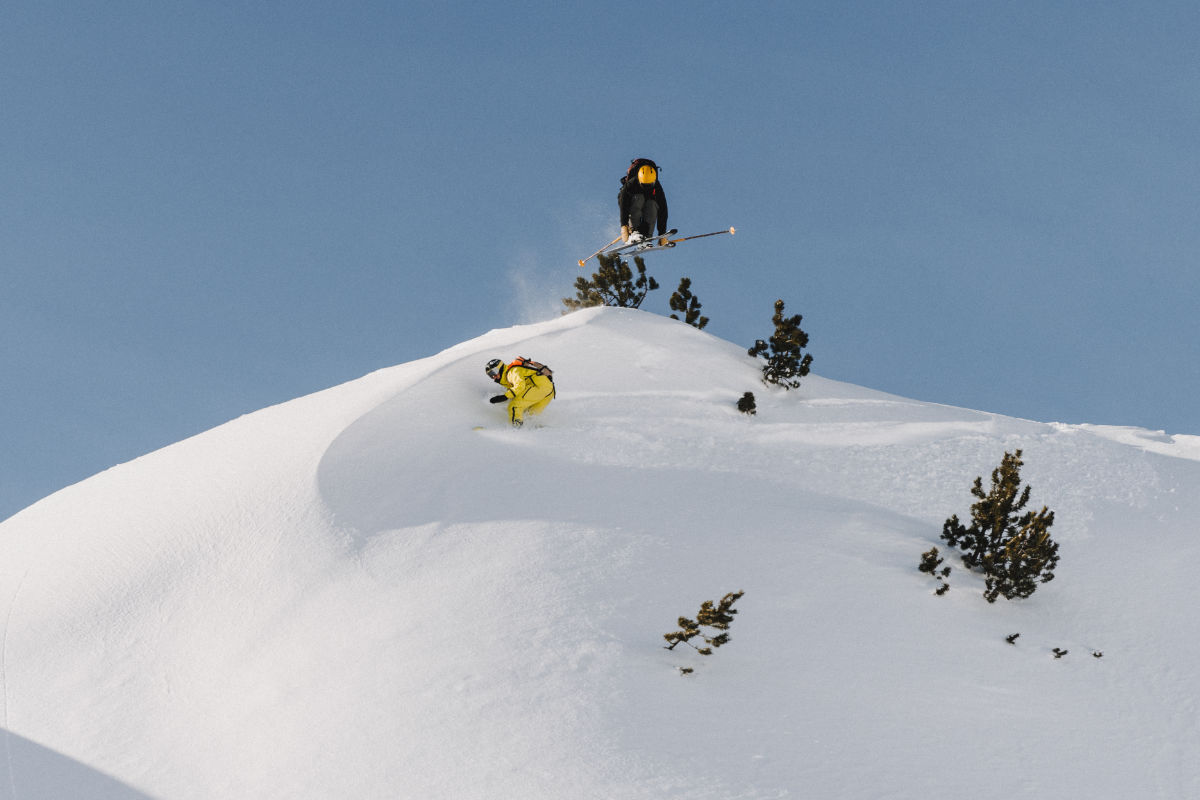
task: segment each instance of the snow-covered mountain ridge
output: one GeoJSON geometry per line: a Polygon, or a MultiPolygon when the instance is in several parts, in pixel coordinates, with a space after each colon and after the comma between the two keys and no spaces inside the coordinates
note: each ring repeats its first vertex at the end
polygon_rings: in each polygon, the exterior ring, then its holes
{"type": "Polygon", "coordinates": [[[1042,423],[914,401],[809,375],[794,392],[765,388],[745,349],[671,320],[636,311],[596,308],[537,324],[492,331],[435,355],[246,416],[65,489],[0,524],[1,723],[7,734],[0,795],[27,797],[299,798],[521,798],[1030,797],[1200,797],[1197,626],[1190,615],[1200,502],[1200,438],[1128,429],[1042,423]],[[1023,602],[985,603],[981,579],[955,566],[944,598],[915,567],[951,513],[968,513],[971,482],[1020,447],[1034,505],[1052,507],[1062,560],[1055,579],[1023,602]],[[507,430],[482,364],[521,353],[552,365],[559,393],[536,429],[507,430]],[[745,590],[729,644],[709,659],[661,647],[676,618],[735,589],[745,590]],[[748,418],[734,408],[743,391],[755,391],[759,414],[748,418]]]}

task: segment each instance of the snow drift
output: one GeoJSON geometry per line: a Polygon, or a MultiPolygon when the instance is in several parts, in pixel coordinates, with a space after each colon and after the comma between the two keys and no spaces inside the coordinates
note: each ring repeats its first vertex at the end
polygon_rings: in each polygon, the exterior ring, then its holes
{"type": "Polygon", "coordinates": [[[1046,424],[909,400],[809,375],[795,392],[767,389],[744,349],[672,320],[634,311],[595,308],[536,325],[497,330],[433,356],[246,416],[65,489],[0,524],[0,725],[6,730],[0,794],[16,798],[535,798],[1028,797],[1179,798],[1200,796],[1198,634],[1192,613],[1200,511],[1200,439],[1131,429],[1046,424]],[[1020,447],[1035,506],[1051,506],[1062,559],[1056,578],[1025,601],[985,603],[980,579],[955,566],[945,597],[915,567],[951,513],[968,514],[971,482],[1020,447]],[[552,365],[560,394],[535,429],[507,430],[481,365],[521,353],[552,365]],[[664,649],[662,635],[706,600],[744,589],[730,643],[711,657],[664,649]],[[738,414],[734,403],[747,390],[758,396],[757,417],[738,414]]]}

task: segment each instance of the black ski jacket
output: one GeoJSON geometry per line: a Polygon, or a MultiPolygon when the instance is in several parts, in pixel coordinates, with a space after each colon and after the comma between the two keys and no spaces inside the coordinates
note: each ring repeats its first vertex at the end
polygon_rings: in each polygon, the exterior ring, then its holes
{"type": "Polygon", "coordinates": [[[667,230],[668,209],[665,194],[661,182],[657,181],[652,185],[641,185],[634,176],[624,182],[618,194],[618,200],[621,226],[628,223],[633,197],[638,194],[647,195],[647,200],[653,200],[657,206],[657,218],[656,222],[659,235],[664,235],[667,230]]]}

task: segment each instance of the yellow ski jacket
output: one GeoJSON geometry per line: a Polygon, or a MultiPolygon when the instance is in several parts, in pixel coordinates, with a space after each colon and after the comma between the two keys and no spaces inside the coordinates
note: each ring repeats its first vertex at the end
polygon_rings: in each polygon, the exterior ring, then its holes
{"type": "Polygon", "coordinates": [[[509,386],[505,393],[508,398],[532,401],[556,395],[553,381],[550,377],[540,374],[535,370],[521,365],[517,361],[505,367],[500,382],[509,386]]]}

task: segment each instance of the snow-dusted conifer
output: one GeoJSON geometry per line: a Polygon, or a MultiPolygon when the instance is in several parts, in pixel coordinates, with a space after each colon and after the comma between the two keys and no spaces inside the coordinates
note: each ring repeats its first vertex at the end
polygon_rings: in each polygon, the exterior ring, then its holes
{"type": "Polygon", "coordinates": [[[808,345],[809,337],[800,327],[802,315],[784,316],[784,301],[780,299],[775,302],[775,313],[772,319],[775,329],[768,341],[757,340],[754,346],[747,351],[750,356],[764,358],[763,370],[763,382],[769,385],[779,385],[786,389],[797,388],[801,378],[808,374],[812,360],[811,354],[804,354],[803,349],[808,345]]]}
{"type": "Polygon", "coordinates": [[[1026,598],[1034,592],[1038,584],[1050,581],[1059,560],[1057,543],[1050,538],[1049,529],[1054,520],[1054,513],[1044,506],[1040,511],[1021,513],[1031,495],[1031,486],[1021,489],[1019,469],[1023,464],[1020,449],[1005,454],[1000,466],[993,471],[991,491],[984,492],[981,477],[977,477],[971,492],[979,500],[971,506],[972,523],[965,527],[955,515],[945,521],[941,538],[951,546],[961,550],[963,564],[969,569],[981,571],[986,577],[984,596],[991,603],[1001,595],[1007,599],[1026,598]]]}
{"type": "Polygon", "coordinates": [[[678,617],[677,624],[680,629],[663,635],[670,644],[664,649],[673,650],[680,643],[686,643],[702,655],[711,655],[714,649],[729,642],[728,628],[738,611],[731,606],[744,595],[743,590],[726,594],[716,607],[712,601],[704,601],[695,620],[684,617],[678,617]],[[706,647],[698,647],[689,641],[698,636],[705,642],[706,647]],[[710,628],[721,633],[706,632],[704,628],[710,628]]]}
{"type": "Polygon", "coordinates": [[[600,254],[597,258],[600,264],[598,271],[593,274],[590,280],[581,276],[575,282],[576,298],[563,298],[562,302],[570,311],[599,305],[626,308],[639,308],[648,292],[659,288],[657,281],[646,273],[646,268],[642,257],[638,256],[634,258],[637,274],[635,279],[633,268],[619,255],[600,254]]]}
{"type": "Polygon", "coordinates": [[[952,570],[949,566],[943,567],[939,570],[944,561],[937,547],[934,547],[922,554],[921,562],[918,567],[919,571],[928,573],[939,580],[940,584],[935,593],[939,596],[944,595],[950,588],[946,580],[952,570]]]}
{"type": "MultiPolygon", "coordinates": [[[[677,291],[671,296],[669,303],[671,310],[684,313],[683,321],[699,329],[703,329],[707,325],[709,318],[700,314],[701,305],[697,298],[690,292],[691,279],[687,277],[682,277],[677,291]]],[[[675,314],[670,314],[671,319],[681,319],[675,314]]]]}

